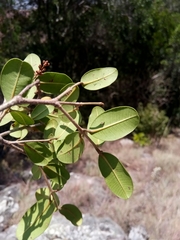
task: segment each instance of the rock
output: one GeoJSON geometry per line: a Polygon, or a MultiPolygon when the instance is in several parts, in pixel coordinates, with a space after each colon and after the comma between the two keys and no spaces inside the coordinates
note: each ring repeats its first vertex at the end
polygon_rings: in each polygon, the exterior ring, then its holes
{"type": "Polygon", "coordinates": [[[126,240],[128,239],[122,228],[109,218],[106,217],[98,218],[88,214],[83,215],[83,223],[81,226],[77,227],[74,226],[67,220],[61,215],[57,214],[59,215],[54,215],[54,216],[50,225],[43,235],[36,239],[38,240],[42,240],[46,239],[51,240],[65,240],[63,239],[70,240],[126,240]]]}
{"type": "MultiPolygon", "coordinates": [[[[15,212],[17,212],[19,208],[19,205],[17,199],[19,192],[19,185],[17,184],[18,185],[13,185],[8,187],[1,191],[0,192],[0,232],[1,232],[8,227],[9,227],[12,218],[15,212]]],[[[2,238],[0,238],[0,239],[4,239],[2,238]]]]}
{"type": "MultiPolygon", "coordinates": [[[[88,214],[84,215],[83,218],[83,222],[82,226],[78,227],[73,226],[69,221],[65,219],[65,217],[59,214],[54,214],[54,215],[51,222],[49,227],[47,229],[42,235],[37,238],[37,240],[93,240],[128,240],[127,236],[121,228],[120,226],[119,226],[113,221],[109,218],[104,217],[100,218],[95,217],[88,214]]],[[[0,239],[12,240],[16,240],[15,233],[16,235],[16,227],[18,226],[13,225],[0,234],[0,239]]]]}
{"type": "Polygon", "coordinates": [[[137,227],[132,227],[129,233],[128,239],[131,240],[148,240],[149,238],[147,233],[145,229],[141,226],[135,226],[137,227]]]}

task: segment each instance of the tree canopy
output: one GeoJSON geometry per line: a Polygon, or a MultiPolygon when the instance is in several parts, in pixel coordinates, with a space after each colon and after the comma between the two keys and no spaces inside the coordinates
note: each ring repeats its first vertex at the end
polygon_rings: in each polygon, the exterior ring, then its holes
{"type": "MultiPolygon", "coordinates": [[[[119,75],[118,81],[111,86],[108,90],[102,90],[97,93],[99,100],[105,99],[106,106],[109,107],[125,103],[137,107],[140,102],[144,105],[150,102],[157,104],[159,108],[165,110],[169,116],[175,120],[180,112],[179,67],[179,41],[178,37],[180,25],[180,5],[178,0],[157,0],[101,1],[103,0],[92,1],[86,0],[82,1],[72,0],[67,1],[49,0],[26,0],[16,1],[1,1],[0,10],[0,49],[1,55],[0,62],[2,66],[6,60],[14,56],[22,58],[29,53],[34,52],[38,54],[43,59],[49,59],[51,66],[51,70],[65,72],[76,81],[87,71],[95,67],[106,66],[114,66],[118,69],[119,75]],[[158,73],[161,78],[154,78],[158,73]]],[[[89,98],[86,93],[83,98],[89,98]]]]}

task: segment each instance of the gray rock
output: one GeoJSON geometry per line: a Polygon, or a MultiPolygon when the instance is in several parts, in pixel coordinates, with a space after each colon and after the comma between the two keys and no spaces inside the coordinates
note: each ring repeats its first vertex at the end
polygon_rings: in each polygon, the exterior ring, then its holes
{"type": "Polygon", "coordinates": [[[149,237],[144,227],[140,226],[135,226],[137,227],[132,227],[129,233],[128,239],[131,240],[148,240],[149,238],[149,237]]]}
{"type": "MultiPolygon", "coordinates": [[[[53,217],[49,227],[47,229],[42,235],[37,238],[37,240],[128,240],[127,236],[121,228],[120,226],[119,226],[113,221],[109,218],[103,217],[105,218],[98,218],[87,214],[83,216],[83,222],[82,226],[78,227],[73,226],[72,224],[61,215],[56,213],[53,217]]],[[[18,226],[13,225],[0,234],[0,239],[12,240],[16,240],[15,233],[16,235],[16,227],[18,226]]]]}
{"type": "Polygon", "coordinates": [[[17,212],[19,208],[19,205],[17,199],[19,192],[19,185],[14,185],[10,186],[1,191],[0,192],[0,232],[1,232],[8,227],[9,227],[11,219],[15,212],[17,212]]]}
{"type": "Polygon", "coordinates": [[[126,240],[128,239],[122,228],[109,218],[98,218],[87,214],[83,216],[83,223],[81,226],[77,227],[74,226],[60,214],[54,216],[50,225],[43,235],[36,239],[38,240],[42,240],[46,239],[51,240],[101,240],[126,240]]]}

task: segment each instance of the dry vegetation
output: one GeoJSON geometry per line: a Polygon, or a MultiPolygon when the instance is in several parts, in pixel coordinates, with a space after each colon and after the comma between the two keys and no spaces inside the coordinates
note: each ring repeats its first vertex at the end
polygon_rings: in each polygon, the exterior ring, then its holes
{"type": "Polygon", "coordinates": [[[148,233],[150,240],[178,240],[180,235],[180,230],[179,226],[180,220],[180,187],[179,183],[180,177],[180,138],[169,134],[168,138],[162,139],[158,147],[148,146],[150,147],[138,147],[130,142],[120,141],[113,143],[106,143],[103,147],[103,151],[110,151],[126,164],[125,165],[132,177],[134,182],[134,195],[128,200],[122,200],[112,195],[106,187],[99,173],[97,166],[97,153],[88,145],[81,161],[71,170],[76,173],[71,176],[73,177],[65,187],[61,195],[63,201],[71,199],[76,205],[80,207],[83,212],[88,212],[100,216],[109,216],[122,226],[127,233],[130,226],[135,226],[139,225],[144,226],[148,233]],[[67,195],[69,199],[66,199],[67,195]]]}
{"type": "MultiPolygon", "coordinates": [[[[120,225],[128,233],[130,227],[139,225],[144,226],[148,233],[150,240],[176,240],[180,239],[180,230],[179,226],[180,220],[180,187],[179,183],[180,177],[180,138],[170,135],[166,139],[162,139],[158,147],[148,146],[150,147],[139,147],[128,141],[117,141],[113,143],[106,143],[103,147],[103,151],[109,151],[116,155],[125,165],[133,179],[134,183],[134,195],[128,200],[123,200],[113,196],[106,186],[101,176],[97,167],[97,153],[88,143],[82,159],[71,169],[71,178],[60,193],[61,204],[69,202],[76,204],[84,213],[88,212],[98,216],[109,216],[120,225]]],[[[32,199],[27,194],[27,187],[25,195],[27,196],[22,199],[26,203],[21,205],[27,208],[28,200],[32,205],[32,199]]],[[[30,187],[34,190],[34,186],[30,187]]]]}

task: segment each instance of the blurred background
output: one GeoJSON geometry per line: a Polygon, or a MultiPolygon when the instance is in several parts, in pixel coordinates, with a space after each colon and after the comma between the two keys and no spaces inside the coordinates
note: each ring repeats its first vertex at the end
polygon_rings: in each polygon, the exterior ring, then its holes
{"type": "Polygon", "coordinates": [[[70,76],[74,81],[78,81],[83,74],[87,71],[94,68],[110,66],[118,68],[119,74],[119,78],[112,86],[104,90],[91,93],[87,92],[81,95],[82,100],[96,99],[103,100],[107,108],[119,105],[129,105],[142,110],[150,103],[148,112],[154,111],[153,106],[159,111],[164,110],[163,114],[169,118],[167,124],[175,126],[179,126],[180,106],[180,77],[179,73],[180,53],[180,2],[176,0],[93,0],[7,0],[1,0],[0,7],[0,67],[2,67],[7,60],[13,57],[25,58],[27,54],[33,52],[40,56],[41,59],[48,59],[51,64],[51,71],[63,72],[70,76]]]}

